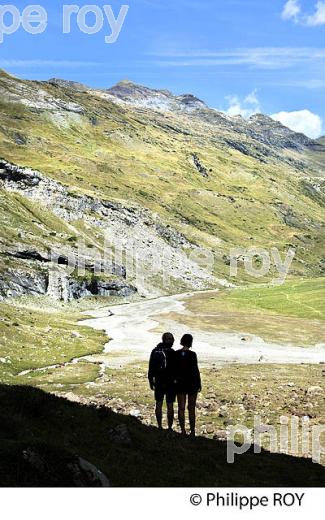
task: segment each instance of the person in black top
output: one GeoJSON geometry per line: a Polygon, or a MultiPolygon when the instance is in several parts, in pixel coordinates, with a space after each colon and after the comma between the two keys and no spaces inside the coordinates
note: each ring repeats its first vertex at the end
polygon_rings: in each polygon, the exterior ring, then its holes
{"type": "Polygon", "coordinates": [[[198,392],[201,392],[201,378],[198,366],[198,362],[196,353],[190,350],[192,348],[193,340],[193,336],[189,334],[185,334],[181,340],[182,349],[175,352],[175,365],[176,387],[178,402],[178,417],[181,430],[183,435],[186,435],[185,422],[185,414],[186,402],[188,398],[189,421],[190,421],[191,436],[195,438],[196,416],[196,404],[198,392]]]}
{"type": "Polygon", "coordinates": [[[158,427],[162,430],[162,413],[163,403],[166,398],[167,407],[168,427],[171,432],[172,430],[174,419],[174,405],[176,398],[175,377],[174,368],[175,366],[174,359],[176,352],[172,349],[175,340],[173,334],[166,332],[162,337],[162,342],[152,351],[149,364],[148,376],[150,387],[155,393],[156,408],[155,410],[158,427]]]}

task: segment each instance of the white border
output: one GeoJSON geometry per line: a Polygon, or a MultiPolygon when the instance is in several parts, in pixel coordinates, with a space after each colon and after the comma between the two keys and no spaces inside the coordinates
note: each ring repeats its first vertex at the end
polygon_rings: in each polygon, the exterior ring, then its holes
{"type": "Polygon", "coordinates": [[[320,514],[323,505],[324,489],[282,488],[250,488],[186,489],[182,488],[174,489],[137,489],[121,488],[119,489],[0,489],[1,516],[5,519],[21,518],[25,520],[73,520],[114,519],[169,520],[188,520],[202,518],[219,518],[232,520],[239,518],[251,518],[260,520],[261,517],[295,519],[306,518],[306,515],[320,514]],[[302,506],[284,507],[256,507],[253,511],[231,508],[202,505],[195,507],[190,504],[190,496],[195,493],[205,497],[210,492],[225,495],[231,492],[249,496],[267,496],[272,503],[273,493],[305,493],[302,506]]]}

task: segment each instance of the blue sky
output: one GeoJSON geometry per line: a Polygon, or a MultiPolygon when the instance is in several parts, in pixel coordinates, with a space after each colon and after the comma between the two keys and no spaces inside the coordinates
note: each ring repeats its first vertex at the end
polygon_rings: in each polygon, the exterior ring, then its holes
{"type": "MultiPolygon", "coordinates": [[[[0,46],[0,67],[24,78],[45,79],[55,76],[78,81],[99,87],[108,87],[122,79],[128,79],[156,88],[166,88],[176,93],[191,92],[206,101],[210,106],[227,111],[231,114],[240,113],[247,117],[252,113],[260,111],[277,117],[296,129],[301,129],[313,136],[325,133],[325,1],[313,0],[148,0],[97,1],[97,6],[111,5],[116,18],[123,3],[130,6],[116,44],[106,44],[104,38],[112,32],[105,17],[103,29],[96,34],[86,35],[79,30],[74,14],[71,18],[71,34],[62,34],[62,4],[69,4],[68,0],[38,0],[48,13],[48,26],[43,34],[31,35],[21,28],[13,34],[4,36],[4,41],[0,46]]],[[[11,3],[21,11],[32,2],[16,0],[11,3]]],[[[86,22],[93,25],[95,18],[90,14],[86,22]]],[[[81,7],[91,2],[75,1],[81,7]]],[[[4,21],[11,24],[9,14],[4,21]]]]}

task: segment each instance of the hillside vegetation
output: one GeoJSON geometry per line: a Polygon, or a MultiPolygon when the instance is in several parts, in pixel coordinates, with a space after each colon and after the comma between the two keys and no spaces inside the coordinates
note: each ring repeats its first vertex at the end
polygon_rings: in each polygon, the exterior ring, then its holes
{"type": "MultiPolygon", "coordinates": [[[[101,353],[106,340],[104,333],[93,331],[85,327],[80,327],[77,322],[82,316],[77,310],[67,309],[44,308],[44,303],[35,301],[33,305],[20,304],[16,305],[0,303],[0,335],[1,339],[0,350],[0,382],[12,383],[16,380],[18,384],[23,379],[17,375],[26,370],[30,370],[52,366],[59,366],[69,362],[73,359],[89,354],[101,353]]],[[[91,365],[95,378],[98,371],[98,367],[91,365]]]]}
{"type": "Polygon", "coordinates": [[[244,311],[247,313],[255,313],[258,311],[263,314],[289,316],[312,320],[314,319],[325,320],[325,310],[324,306],[325,296],[325,278],[303,280],[289,281],[282,285],[277,286],[259,287],[252,287],[245,289],[236,289],[229,291],[222,291],[213,296],[208,293],[204,295],[197,295],[191,299],[190,305],[192,310],[195,310],[195,306],[205,312],[224,310],[222,311],[244,311]]]}
{"type": "MultiPolygon", "coordinates": [[[[283,256],[291,246],[297,252],[290,271],[293,276],[319,276],[324,270],[320,254],[324,245],[324,183],[321,165],[324,156],[323,145],[291,131],[265,116],[257,115],[246,121],[239,117],[232,118],[211,109],[192,96],[175,97],[164,91],[155,91],[127,82],[122,83],[110,90],[96,90],[62,81],[38,82],[18,80],[2,72],[0,76],[0,90],[1,94],[0,155],[9,162],[37,170],[47,177],[67,187],[72,197],[93,197],[97,200],[112,201],[126,207],[145,208],[151,216],[157,214],[163,223],[185,239],[175,247],[185,253],[197,245],[211,250],[215,258],[213,273],[217,279],[229,279],[229,257],[232,247],[277,248],[283,256]]],[[[104,229],[90,221],[86,230],[78,215],[69,215],[69,229],[55,208],[45,218],[40,198],[35,201],[32,210],[22,190],[19,197],[8,192],[5,186],[1,206],[14,238],[23,241],[24,233],[37,246],[40,227],[47,238],[55,235],[55,241],[65,246],[68,239],[84,237],[85,230],[95,251],[102,249],[104,229]]],[[[241,265],[236,283],[255,283],[241,265]]],[[[148,290],[152,294],[155,285],[161,288],[161,280],[151,279],[148,290]]],[[[174,272],[174,286],[180,277],[180,272],[174,272]]],[[[20,187],[11,184],[11,189],[19,191],[20,187]]],[[[206,286],[213,286],[213,281],[206,280],[206,286]]],[[[184,279],[177,290],[186,286],[184,279]]],[[[146,230],[141,230],[141,241],[146,230]]]]}
{"type": "MultiPolygon", "coordinates": [[[[243,334],[254,334],[266,340],[285,345],[308,346],[324,343],[325,331],[325,321],[324,306],[325,294],[324,277],[315,279],[299,279],[287,281],[282,285],[242,288],[195,294],[185,300],[188,315],[181,314],[172,316],[177,321],[195,329],[197,328],[211,332],[237,332],[243,334]]],[[[165,315],[163,319],[169,317],[165,315]]]]}

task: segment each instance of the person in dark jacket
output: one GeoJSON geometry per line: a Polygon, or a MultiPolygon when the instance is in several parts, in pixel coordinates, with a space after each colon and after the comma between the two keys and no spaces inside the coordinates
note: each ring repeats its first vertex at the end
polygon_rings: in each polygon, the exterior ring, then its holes
{"type": "Polygon", "coordinates": [[[196,408],[197,396],[201,389],[201,378],[198,366],[198,362],[196,353],[190,350],[193,344],[193,336],[189,334],[185,334],[181,340],[182,349],[175,352],[175,365],[176,387],[178,403],[178,417],[181,430],[183,435],[186,435],[185,422],[185,413],[186,403],[188,399],[189,418],[190,424],[191,436],[195,438],[196,416],[196,408]]]}
{"type": "Polygon", "coordinates": [[[172,431],[174,420],[174,404],[176,399],[175,376],[175,364],[174,362],[175,352],[172,348],[175,340],[173,334],[168,332],[163,334],[161,343],[152,351],[149,364],[148,376],[150,387],[155,393],[156,408],[155,410],[158,427],[162,430],[162,412],[164,400],[166,399],[167,407],[168,429],[172,431]]]}

